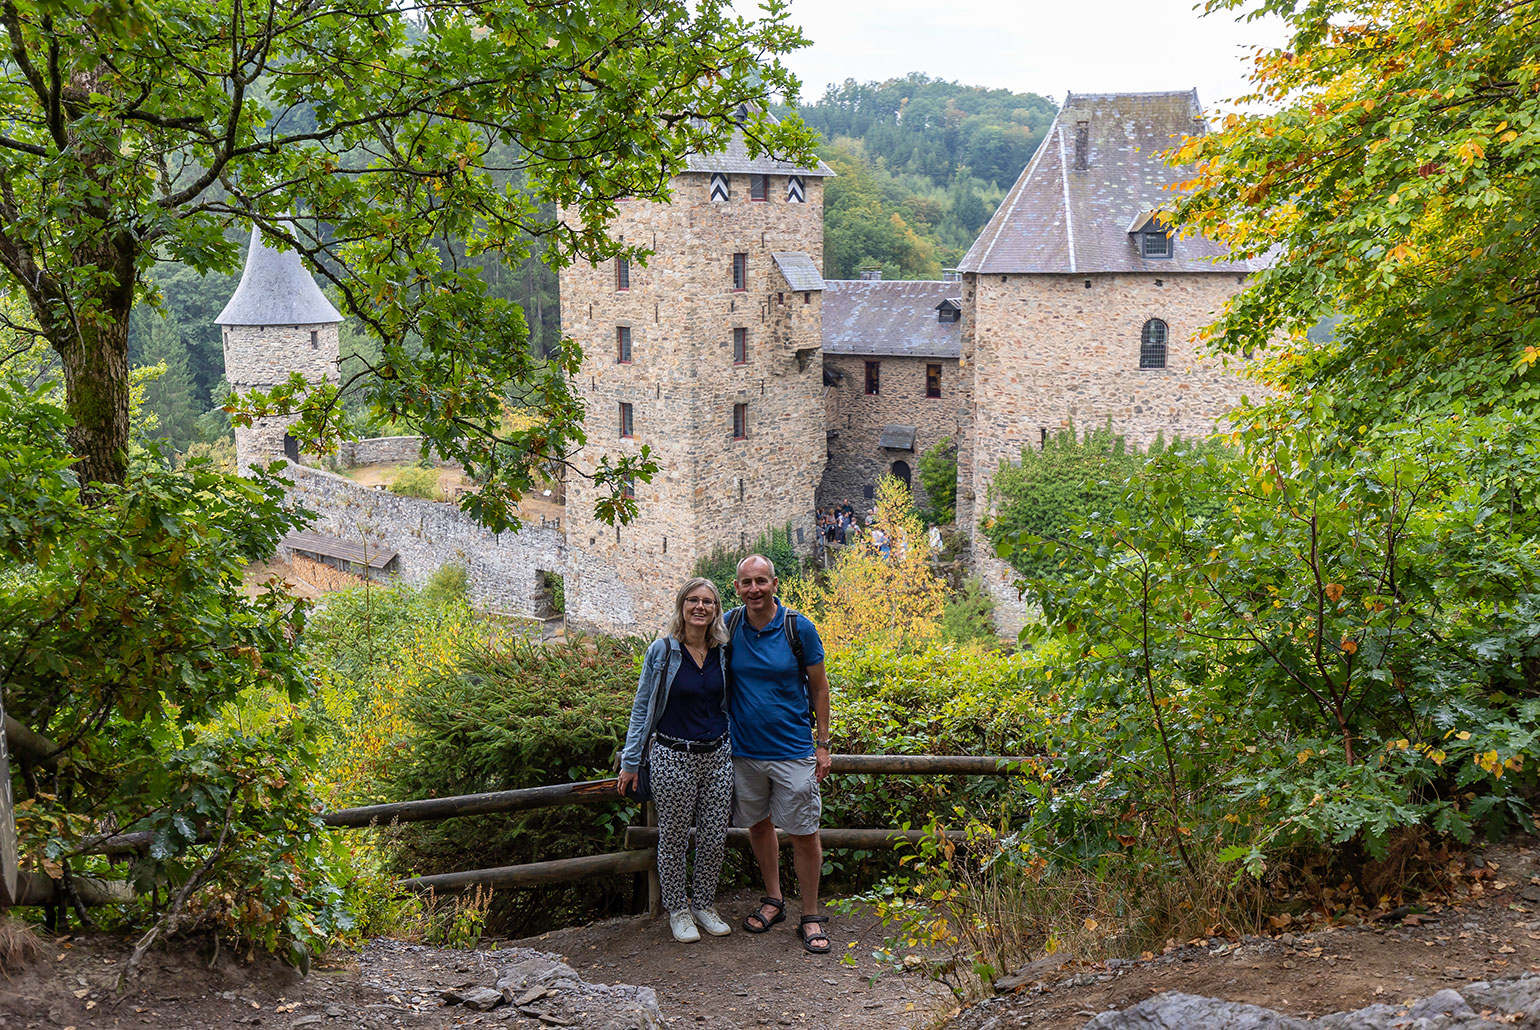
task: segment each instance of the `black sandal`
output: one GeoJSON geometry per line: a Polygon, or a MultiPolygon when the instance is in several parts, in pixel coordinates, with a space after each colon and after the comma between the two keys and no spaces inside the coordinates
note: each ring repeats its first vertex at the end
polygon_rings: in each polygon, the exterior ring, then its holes
{"type": "Polygon", "coordinates": [[[744,918],[741,925],[744,930],[751,933],[760,934],[768,932],[774,924],[784,921],[785,917],[784,908],[785,904],[784,899],[776,899],[766,896],[760,898],[760,907],[744,918]],[[762,914],[762,908],[767,905],[776,909],[775,915],[767,921],[762,914]],[[757,920],[757,923],[751,923],[750,920],[757,920]]]}
{"type": "Polygon", "coordinates": [[[812,954],[823,955],[829,954],[832,949],[832,945],[828,936],[821,931],[808,934],[804,929],[807,924],[813,923],[822,924],[828,920],[820,915],[803,915],[795,931],[805,950],[812,954]],[[814,947],[816,942],[822,942],[823,947],[814,947]]]}

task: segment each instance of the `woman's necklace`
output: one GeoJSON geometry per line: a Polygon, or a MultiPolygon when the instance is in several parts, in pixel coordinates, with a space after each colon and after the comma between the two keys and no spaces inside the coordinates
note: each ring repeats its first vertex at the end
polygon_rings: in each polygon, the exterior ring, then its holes
{"type": "Polygon", "coordinates": [[[686,641],[686,645],[695,661],[698,666],[704,666],[708,652],[708,649],[703,645],[697,645],[686,641]]]}

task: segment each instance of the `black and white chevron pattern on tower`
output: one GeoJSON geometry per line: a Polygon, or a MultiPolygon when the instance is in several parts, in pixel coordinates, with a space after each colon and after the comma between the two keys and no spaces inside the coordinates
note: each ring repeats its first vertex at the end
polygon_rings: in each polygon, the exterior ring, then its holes
{"type": "Polygon", "coordinates": [[[729,198],[729,192],[728,177],[721,173],[713,173],[711,177],[710,190],[710,202],[727,202],[729,198]]]}
{"type": "Polygon", "coordinates": [[[802,177],[793,175],[788,177],[787,186],[787,201],[793,203],[805,203],[805,189],[802,177]]]}

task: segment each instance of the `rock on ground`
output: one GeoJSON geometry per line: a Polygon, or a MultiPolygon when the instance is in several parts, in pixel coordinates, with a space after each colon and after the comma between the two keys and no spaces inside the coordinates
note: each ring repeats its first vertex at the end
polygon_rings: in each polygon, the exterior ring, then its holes
{"type": "Polygon", "coordinates": [[[498,953],[500,961],[493,984],[457,988],[440,995],[447,1005],[459,1004],[479,1012],[507,1006],[548,1026],[571,1027],[580,1030],[652,1030],[665,1024],[652,988],[599,984],[583,981],[574,969],[555,956],[521,947],[498,953]]]}
{"type": "Polygon", "coordinates": [[[1186,1030],[1201,1027],[1205,1030],[1499,1030],[1506,1027],[1540,1028],[1540,975],[1528,974],[1516,979],[1473,983],[1459,990],[1443,989],[1408,1006],[1378,1004],[1350,1012],[1337,1013],[1310,1020],[1296,1018],[1262,1007],[1173,992],[1162,993],[1123,1010],[1103,1013],[1085,1024],[1085,1030],[1186,1030]]]}

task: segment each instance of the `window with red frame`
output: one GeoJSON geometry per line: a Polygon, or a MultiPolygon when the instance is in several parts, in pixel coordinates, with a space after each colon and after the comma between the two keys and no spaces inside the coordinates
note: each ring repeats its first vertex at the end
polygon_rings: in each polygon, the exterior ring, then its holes
{"type": "Polygon", "coordinates": [[[747,360],[747,329],[743,327],[733,328],[732,346],[733,364],[745,364],[747,360]]]}
{"type": "Polygon", "coordinates": [[[738,440],[747,439],[747,403],[734,404],[733,411],[733,439],[738,440]]]}
{"type": "Polygon", "coordinates": [[[617,327],[617,363],[627,364],[632,362],[632,351],[631,328],[626,326],[617,327]]]}
{"type": "Polygon", "coordinates": [[[619,435],[623,438],[631,438],[633,434],[633,407],[631,403],[620,402],[619,407],[619,435]]]}
{"type": "Polygon", "coordinates": [[[617,291],[628,291],[630,287],[629,276],[629,263],[628,259],[621,257],[617,257],[615,263],[616,287],[617,291]]]}

